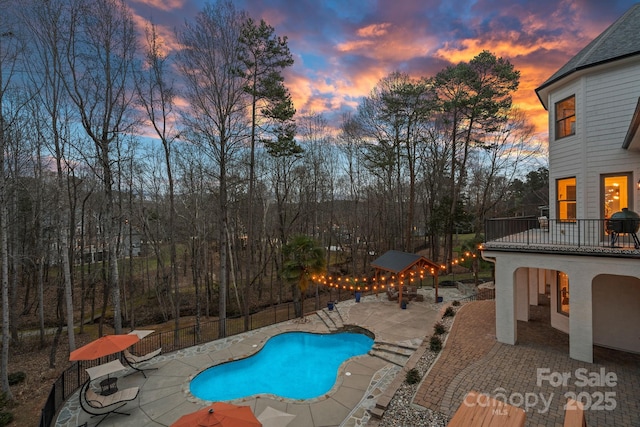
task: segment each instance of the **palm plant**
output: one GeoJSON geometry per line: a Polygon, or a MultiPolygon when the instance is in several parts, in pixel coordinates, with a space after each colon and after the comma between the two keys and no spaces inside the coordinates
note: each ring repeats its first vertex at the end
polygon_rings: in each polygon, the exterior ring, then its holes
{"type": "Polygon", "coordinates": [[[302,300],[302,296],[306,290],[313,275],[322,273],[325,268],[325,257],[323,248],[318,245],[313,238],[303,235],[294,236],[290,242],[283,246],[284,263],[283,266],[283,277],[292,283],[292,288],[294,300],[294,307],[296,316],[303,318],[302,300]]]}

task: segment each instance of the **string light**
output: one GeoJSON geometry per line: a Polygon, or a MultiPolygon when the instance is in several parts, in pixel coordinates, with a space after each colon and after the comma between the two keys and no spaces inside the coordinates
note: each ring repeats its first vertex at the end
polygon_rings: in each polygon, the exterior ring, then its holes
{"type": "MultiPolygon", "coordinates": [[[[414,270],[403,273],[398,276],[392,274],[388,276],[384,275],[373,277],[361,276],[363,277],[343,277],[339,276],[313,275],[311,278],[313,282],[323,285],[338,289],[349,290],[367,291],[372,290],[383,290],[388,287],[395,288],[399,281],[403,281],[407,278],[410,283],[414,282],[418,276],[420,280],[424,280],[427,274],[435,277],[437,269],[431,266],[418,270],[414,270]]],[[[477,258],[476,253],[472,253],[467,251],[461,256],[446,263],[440,264],[438,273],[445,271],[449,268],[471,260],[477,258]]],[[[482,250],[484,245],[478,244],[478,250],[482,250]]]]}

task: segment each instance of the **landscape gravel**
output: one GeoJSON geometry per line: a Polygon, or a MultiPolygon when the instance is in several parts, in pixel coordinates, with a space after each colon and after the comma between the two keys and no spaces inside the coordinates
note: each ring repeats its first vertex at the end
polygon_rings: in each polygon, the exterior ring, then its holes
{"type": "MultiPolygon", "coordinates": [[[[428,409],[412,405],[413,396],[415,395],[421,382],[414,384],[409,384],[404,380],[401,385],[394,395],[381,420],[376,423],[377,427],[414,427],[418,426],[431,427],[445,427],[450,419],[447,415],[428,409]]],[[[429,369],[436,360],[439,353],[434,352],[427,348],[427,349],[417,363],[415,367],[423,380],[429,369]]],[[[447,333],[440,335],[444,342],[453,322],[454,317],[446,317],[441,321],[446,328],[447,333]]],[[[429,335],[425,339],[430,339],[429,335]]],[[[454,307],[455,310],[460,307],[454,307]]]]}

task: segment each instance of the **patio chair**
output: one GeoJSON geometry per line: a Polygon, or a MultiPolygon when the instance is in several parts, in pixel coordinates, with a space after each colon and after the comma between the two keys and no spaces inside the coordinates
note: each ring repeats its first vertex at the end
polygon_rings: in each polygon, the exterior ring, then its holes
{"type": "MultiPolygon", "coordinates": [[[[147,378],[144,371],[158,369],[156,368],[140,368],[136,365],[150,360],[156,356],[161,353],[162,348],[158,348],[158,349],[146,354],[142,356],[138,356],[133,354],[126,349],[123,352],[123,356],[128,365],[136,371],[141,372],[145,378],[147,378]]],[[[135,373],[133,372],[127,375],[135,373]]]]}
{"type": "Polygon", "coordinates": [[[93,417],[100,416],[104,416],[96,425],[98,425],[111,414],[131,415],[129,413],[117,411],[129,402],[135,400],[139,392],[139,387],[133,387],[121,390],[109,395],[104,396],[96,393],[90,386],[90,380],[88,380],[83,387],[79,399],[81,407],[84,411],[93,417]]]}

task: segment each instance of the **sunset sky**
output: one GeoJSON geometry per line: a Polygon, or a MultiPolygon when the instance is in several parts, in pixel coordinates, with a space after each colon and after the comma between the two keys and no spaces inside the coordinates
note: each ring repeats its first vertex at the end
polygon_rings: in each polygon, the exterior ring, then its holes
{"type": "MultiPolygon", "coordinates": [[[[546,113],[533,90],[636,2],[629,0],[366,0],[235,0],[236,7],[246,10],[256,20],[262,19],[275,28],[277,36],[286,36],[296,63],[285,73],[285,82],[291,91],[297,112],[326,112],[330,123],[337,126],[343,112],[355,110],[361,98],[367,96],[380,79],[397,70],[419,77],[432,76],[447,66],[471,59],[484,49],[497,55],[509,59],[521,73],[520,87],[513,100],[534,122],[541,137],[546,138],[546,113]]],[[[162,35],[170,47],[173,43],[173,29],[194,18],[206,2],[197,0],[126,0],[134,11],[138,25],[143,29],[145,22],[152,21],[162,27],[162,35]]]]}

